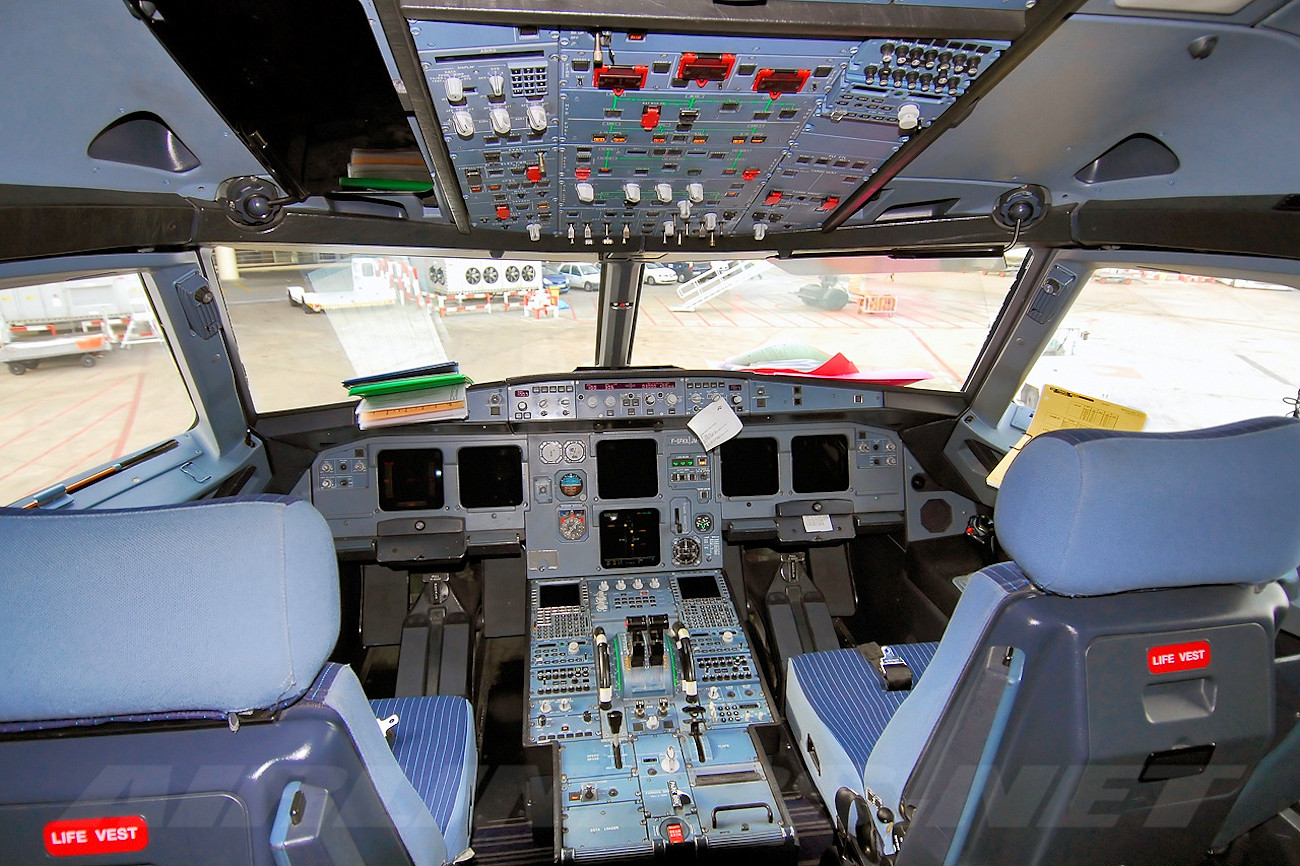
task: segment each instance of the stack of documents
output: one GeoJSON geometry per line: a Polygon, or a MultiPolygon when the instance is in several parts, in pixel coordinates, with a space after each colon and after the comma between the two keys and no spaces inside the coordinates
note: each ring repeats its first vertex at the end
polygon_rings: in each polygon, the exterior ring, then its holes
{"type": "Polygon", "coordinates": [[[362,397],[356,409],[358,427],[363,430],[373,428],[439,420],[461,419],[467,416],[465,389],[472,382],[460,372],[457,363],[450,362],[434,366],[348,380],[343,383],[351,396],[362,397]]]}

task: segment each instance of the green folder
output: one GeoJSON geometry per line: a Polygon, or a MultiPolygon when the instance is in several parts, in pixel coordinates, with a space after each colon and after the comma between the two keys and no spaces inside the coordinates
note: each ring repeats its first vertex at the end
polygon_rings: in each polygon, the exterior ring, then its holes
{"type": "Polygon", "coordinates": [[[460,373],[450,373],[355,385],[347,390],[350,396],[367,396],[385,394],[462,384],[473,384],[468,377],[460,373]]]}

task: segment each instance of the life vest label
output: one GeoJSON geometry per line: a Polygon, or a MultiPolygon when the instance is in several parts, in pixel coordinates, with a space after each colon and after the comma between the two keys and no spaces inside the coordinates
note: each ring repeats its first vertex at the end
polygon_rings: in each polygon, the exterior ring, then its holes
{"type": "Polygon", "coordinates": [[[146,820],[141,816],[115,816],[80,819],[50,821],[44,827],[44,845],[48,854],[59,857],[72,856],[99,855],[143,850],[148,844],[148,830],[146,820]]]}
{"type": "Polygon", "coordinates": [[[1148,669],[1153,674],[1165,674],[1205,668],[1209,666],[1211,659],[1211,649],[1208,641],[1201,640],[1191,642],[1153,647],[1148,650],[1148,669]]]}

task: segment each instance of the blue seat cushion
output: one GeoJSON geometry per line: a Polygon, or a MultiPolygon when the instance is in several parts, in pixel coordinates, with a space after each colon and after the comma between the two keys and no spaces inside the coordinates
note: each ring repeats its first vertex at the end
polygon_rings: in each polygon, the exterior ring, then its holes
{"type": "Polygon", "coordinates": [[[464,698],[444,696],[381,699],[370,702],[377,718],[383,719],[395,714],[399,717],[392,748],[397,762],[443,832],[449,854],[453,856],[469,846],[470,820],[476,776],[474,731],[471,705],[464,698]]]}
{"type": "MultiPolygon", "coordinates": [[[[811,708],[846,753],[860,778],[873,748],[893,715],[911,692],[907,691],[886,691],[864,657],[854,648],[805,654],[791,659],[792,675],[796,677],[811,708]]],[[[907,663],[912,672],[914,688],[935,655],[939,644],[932,642],[893,645],[893,651],[907,663]]]]}

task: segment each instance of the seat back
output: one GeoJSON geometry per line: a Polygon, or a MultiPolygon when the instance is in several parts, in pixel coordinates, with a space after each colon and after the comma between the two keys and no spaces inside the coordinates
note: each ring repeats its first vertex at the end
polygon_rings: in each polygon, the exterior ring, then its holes
{"type": "Polygon", "coordinates": [[[1100,431],[1067,431],[1038,437],[1025,448],[1006,476],[995,512],[999,537],[1014,561],[974,576],[934,660],[877,743],[864,774],[868,788],[890,778],[904,786],[897,802],[906,825],[898,862],[1158,863],[1194,860],[1209,847],[1252,770],[1274,738],[1273,641],[1288,599],[1277,581],[1300,564],[1300,425],[1287,419],[1267,419],[1185,434],[1117,434],[1100,431]],[[949,643],[962,643],[960,653],[943,653],[949,643]]]}
{"type": "Polygon", "coordinates": [[[332,540],[323,518],[306,502],[263,497],[124,511],[0,511],[0,545],[7,561],[6,602],[0,613],[0,767],[0,863],[32,863],[50,856],[95,855],[107,862],[270,864],[294,861],[271,847],[277,823],[297,809],[295,826],[314,816],[325,830],[314,843],[335,854],[353,851],[367,862],[438,863],[447,857],[437,826],[389,752],[354,674],[326,663],[340,630],[338,580],[332,540]]]}

